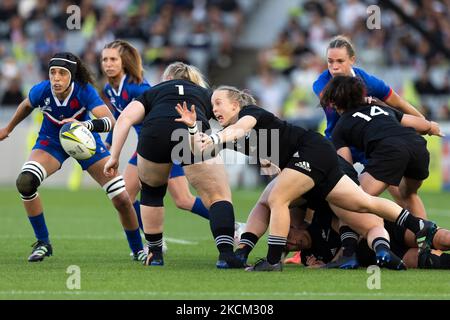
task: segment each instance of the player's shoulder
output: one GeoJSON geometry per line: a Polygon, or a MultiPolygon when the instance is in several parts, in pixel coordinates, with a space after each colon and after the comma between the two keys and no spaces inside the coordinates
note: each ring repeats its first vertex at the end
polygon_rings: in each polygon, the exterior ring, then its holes
{"type": "Polygon", "coordinates": [[[98,93],[94,86],[91,84],[90,83],[82,84],[78,82],[74,82],[74,90],[75,94],[81,97],[87,97],[91,95],[98,95],[98,93]]]}
{"type": "Polygon", "coordinates": [[[45,80],[36,84],[30,89],[30,93],[32,93],[37,96],[40,95],[44,94],[46,91],[51,90],[51,85],[49,80],[45,80]]]}
{"type": "Polygon", "coordinates": [[[313,90],[316,95],[320,95],[320,94],[325,87],[331,79],[332,77],[328,69],[327,69],[323,71],[314,82],[313,85],[313,90]]]}
{"type": "Polygon", "coordinates": [[[362,79],[366,84],[370,84],[375,81],[380,81],[380,79],[364,70],[364,69],[356,67],[353,67],[353,71],[355,72],[356,76],[362,79]]]}

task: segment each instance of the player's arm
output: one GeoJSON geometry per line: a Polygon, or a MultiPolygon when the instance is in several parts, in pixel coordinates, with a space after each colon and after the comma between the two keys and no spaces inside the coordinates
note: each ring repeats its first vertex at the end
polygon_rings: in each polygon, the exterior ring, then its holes
{"type": "Polygon", "coordinates": [[[255,117],[247,115],[241,118],[234,124],[227,127],[221,131],[216,134],[219,140],[217,143],[214,139],[213,142],[216,144],[220,143],[224,143],[237,140],[245,136],[245,134],[249,132],[256,125],[257,121],[255,117]]]}
{"type": "Polygon", "coordinates": [[[403,113],[416,116],[417,117],[424,118],[424,116],[413,106],[408,102],[401,97],[394,91],[393,90],[391,94],[384,102],[390,106],[398,109],[402,111],[403,113]]]}
{"type": "Polygon", "coordinates": [[[114,133],[110,150],[111,155],[104,167],[104,174],[109,177],[117,174],[119,163],[119,159],[121,151],[126,140],[128,136],[130,128],[134,125],[142,122],[145,116],[145,110],[144,106],[141,102],[134,100],[126,107],[117,120],[114,130],[114,133]]]}
{"type": "Polygon", "coordinates": [[[20,103],[13,116],[9,122],[5,127],[0,129],[0,141],[6,139],[9,135],[20,122],[24,120],[27,116],[31,114],[34,108],[32,106],[30,100],[27,98],[20,103]]]}
{"type": "Polygon", "coordinates": [[[337,154],[341,156],[343,158],[348,162],[351,164],[353,164],[353,162],[351,150],[349,147],[345,146],[346,147],[342,147],[337,150],[337,154]]]}
{"type": "Polygon", "coordinates": [[[257,121],[255,117],[248,115],[246,115],[241,118],[234,124],[229,126],[222,130],[216,133],[209,135],[203,135],[201,139],[202,144],[201,149],[202,151],[207,152],[213,148],[218,145],[222,146],[228,142],[233,142],[243,137],[256,125],[257,121]]]}
{"type": "Polygon", "coordinates": [[[103,104],[96,107],[91,110],[91,114],[92,113],[96,119],[92,119],[82,122],[83,125],[87,127],[90,131],[95,132],[107,132],[111,131],[114,126],[116,121],[113,115],[107,105],[103,104]]]}
{"type": "Polygon", "coordinates": [[[441,137],[445,136],[444,135],[441,130],[438,123],[433,121],[426,120],[426,119],[406,114],[402,117],[401,121],[401,125],[405,127],[410,127],[414,128],[417,132],[423,135],[427,134],[430,135],[435,135],[441,137]]]}

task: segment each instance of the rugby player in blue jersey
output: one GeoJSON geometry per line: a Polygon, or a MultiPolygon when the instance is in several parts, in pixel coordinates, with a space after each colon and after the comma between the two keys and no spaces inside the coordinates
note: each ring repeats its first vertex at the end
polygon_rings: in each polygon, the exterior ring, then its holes
{"type": "Polygon", "coordinates": [[[32,87],[27,98],[21,102],[12,118],[6,127],[0,129],[0,141],[8,137],[16,126],[37,108],[44,114],[44,119],[36,142],[27,161],[23,166],[17,179],[16,184],[37,240],[33,245],[32,254],[27,258],[29,262],[41,261],[46,257],[52,255],[53,250],[45,220],[42,202],[37,190],[45,179],[60,169],[63,163],[69,156],[63,149],[59,141],[59,132],[63,124],[72,121],[78,121],[84,124],[94,135],[97,146],[96,152],[90,159],[78,161],[82,168],[87,171],[96,182],[102,186],[118,212],[120,220],[127,236],[128,242],[136,260],[145,259],[137,218],[126,190],[123,178],[118,174],[106,177],[103,172],[103,168],[110,155],[97,132],[106,132],[111,130],[115,122],[113,116],[92,85],[94,81],[89,71],[80,59],[73,54],[66,52],[56,54],[50,59],[48,69],[50,79],[41,82],[32,87]],[[93,114],[96,119],[90,119],[89,113],[93,114]]]}
{"type": "MultiPolygon", "coordinates": [[[[142,61],[139,53],[136,48],[129,43],[123,40],[116,40],[105,45],[102,51],[101,63],[103,72],[106,76],[108,81],[104,87],[103,92],[109,103],[114,109],[114,117],[117,119],[127,105],[151,87],[147,81],[143,78],[143,70],[142,61]]],[[[181,165],[174,164],[170,172],[170,178],[168,182],[168,189],[177,207],[184,210],[188,210],[209,220],[208,210],[204,205],[199,197],[194,197],[190,192],[188,183],[181,165]]],[[[135,152],[129,161],[123,174],[127,191],[132,201],[135,200],[133,205],[138,215],[139,223],[142,229],[142,223],[140,213],[140,202],[136,198],[140,190],[140,186],[137,168],[137,153],[135,152]]],[[[112,143],[112,137],[113,131],[109,131],[106,141],[106,147],[109,148],[112,143]]],[[[141,130],[142,124],[138,124],[133,126],[138,136],[141,130]]]]}
{"type": "MultiPolygon", "coordinates": [[[[416,116],[423,118],[423,115],[418,111],[412,105],[402,98],[389,86],[382,80],[374,76],[369,74],[362,69],[353,66],[356,61],[356,57],[354,49],[350,41],[346,38],[342,36],[336,36],[330,43],[327,50],[327,57],[328,69],[323,72],[313,84],[313,89],[316,95],[320,98],[321,94],[328,83],[334,76],[339,75],[355,76],[361,79],[365,85],[367,96],[378,98],[391,107],[398,109],[404,113],[416,116]]],[[[397,201],[397,202],[410,210],[419,217],[426,218],[426,212],[422,202],[416,193],[400,192],[395,186],[388,189],[397,201]]],[[[327,120],[327,127],[325,131],[326,137],[330,139],[334,128],[339,118],[338,112],[331,106],[322,106],[325,112],[327,120]]],[[[354,162],[358,162],[365,163],[364,155],[362,151],[353,149],[352,152],[354,162]]],[[[366,188],[364,181],[361,181],[362,187],[366,188]]],[[[370,190],[365,189],[369,194],[370,190]]]]}
{"type": "MultiPolygon", "coordinates": [[[[402,98],[388,85],[382,80],[366,72],[360,68],[354,67],[356,60],[356,56],[354,48],[349,39],[343,36],[337,36],[330,41],[327,50],[327,59],[328,69],[323,72],[313,84],[313,92],[320,98],[326,86],[334,76],[339,75],[355,76],[361,79],[365,85],[366,89],[366,95],[381,100],[388,105],[401,111],[406,114],[409,114],[423,118],[422,114],[418,111],[412,105],[402,98]]],[[[412,212],[418,217],[425,219],[427,218],[426,210],[421,200],[416,192],[409,188],[403,187],[390,186],[388,190],[399,205],[406,208],[412,212]]],[[[332,106],[322,106],[326,115],[327,123],[327,127],[325,131],[325,136],[329,139],[331,139],[332,132],[340,116],[332,106]]],[[[359,162],[364,165],[366,162],[363,151],[352,147],[351,150],[354,163],[359,162]]],[[[361,187],[367,192],[372,195],[376,194],[365,181],[361,181],[361,187]]],[[[344,227],[346,236],[353,234],[351,237],[355,238],[357,234],[344,227]]],[[[348,252],[351,254],[354,251],[349,248],[348,252]]],[[[413,237],[413,233],[408,235],[413,237]]],[[[352,243],[357,244],[353,241],[352,243]]]]}

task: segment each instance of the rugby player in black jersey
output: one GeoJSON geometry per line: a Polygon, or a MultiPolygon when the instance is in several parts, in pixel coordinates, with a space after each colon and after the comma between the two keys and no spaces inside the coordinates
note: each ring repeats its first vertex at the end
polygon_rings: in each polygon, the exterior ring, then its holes
{"type": "Polygon", "coordinates": [[[149,245],[149,253],[145,265],[163,265],[162,242],[164,211],[163,199],[166,192],[169,173],[173,163],[179,163],[183,166],[188,181],[198,192],[205,206],[209,208],[211,230],[220,254],[216,264],[217,268],[241,268],[245,266],[234,256],[234,213],[231,201],[231,192],[223,164],[216,158],[205,161],[193,157],[189,149],[176,149],[184,138],[189,144],[188,129],[185,124],[174,121],[179,115],[173,107],[184,101],[197,106],[198,118],[204,131],[210,128],[208,121],[213,115],[210,97],[211,93],[202,75],[197,68],[180,62],[175,62],[167,67],[162,77],[163,82],[149,89],[127,106],[118,118],[110,151],[112,155],[104,169],[106,176],[117,172],[119,156],[131,126],[142,122],[142,130],[139,137],[137,150],[138,156],[138,173],[141,184],[141,210],[145,236],[149,245]]]}
{"type": "MultiPolygon", "coordinates": [[[[436,225],[432,222],[417,218],[390,200],[370,196],[339,169],[337,155],[333,145],[319,134],[287,123],[279,119],[269,112],[255,105],[255,101],[252,96],[233,87],[218,87],[211,97],[215,117],[221,126],[226,128],[209,136],[194,130],[191,140],[191,146],[194,152],[207,153],[216,146],[242,138],[251,140],[250,135],[256,135],[257,142],[263,146],[254,145],[257,149],[257,155],[270,155],[281,171],[268,197],[268,202],[271,212],[267,257],[248,270],[254,271],[281,271],[281,257],[289,230],[289,203],[311,190],[324,198],[334,207],[362,213],[373,213],[412,230],[416,234],[420,248],[429,248],[436,225]],[[271,151],[279,149],[275,154],[271,151]]],[[[194,107],[188,108],[186,103],[176,105],[176,109],[181,117],[177,121],[192,127],[196,124],[197,116],[194,107]]],[[[251,154],[251,148],[240,151],[246,154],[251,154]]]]}

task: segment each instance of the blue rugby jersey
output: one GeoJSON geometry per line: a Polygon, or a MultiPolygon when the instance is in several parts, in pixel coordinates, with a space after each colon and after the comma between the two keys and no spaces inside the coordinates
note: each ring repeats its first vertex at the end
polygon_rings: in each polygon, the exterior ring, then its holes
{"type": "MultiPolygon", "coordinates": [[[[360,78],[365,84],[368,96],[372,96],[384,101],[392,94],[392,88],[383,81],[374,76],[369,74],[362,69],[353,66],[352,71],[352,75],[360,78]]],[[[329,106],[322,106],[325,112],[327,121],[327,127],[325,131],[325,136],[330,139],[333,130],[340,116],[335,109],[329,106]]],[[[332,76],[329,70],[325,70],[318,78],[314,83],[313,86],[314,93],[320,98],[322,92],[328,83],[332,78],[332,76]]]]}
{"type": "MultiPolygon", "coordinates": [[[[122,111],[125,109],[128,104],[147,90],[151,88],[150,84],[144,79],[143,83],[138,84],[130,82],[129,75],[124,75],[121,80],[119,87],[117,91],[108,83],[104,86],[103,92],[108,99],[115,110],[114,113],[115,118],[117,119],[122,111]]],[[[112,144],[112,132],[110,132],[105,140],[108,144],[112,144]]],[[[141,124],[133,126],[138,136],[141,129],[141,124]]]]}
{"type": "Polygon", "coordinates": [[[61,120],[69,118],[74,118],[80,122],[90,119],[89,112],[95,108],[105,104],[99,96],[97,92],[91,84],[82,85],[75,81],[71,86],[71,91],[64,101],[60,101],[54,94],[51,88],[51,84],[49,80],[45,80],[32,87],[29,93],[28,98],[33,108],[37,108],[43,112],[44,117],[40,131],[40,134],[44,134],[53,137],[58,138],[59,132],[62,125],[61,120]]]}

